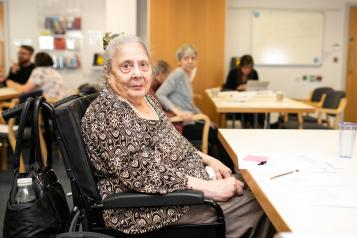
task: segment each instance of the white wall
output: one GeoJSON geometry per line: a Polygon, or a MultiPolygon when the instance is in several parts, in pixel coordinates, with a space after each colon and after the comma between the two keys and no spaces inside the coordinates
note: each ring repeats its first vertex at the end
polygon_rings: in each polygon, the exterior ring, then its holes
{"type": "Polygon", "coordinates": [[[137,18],[136,14],[137,10],[136,5],[137,5],[136,0],[106,0],[106,10],[105,14],[106,18],[106,31],[113,32],[123,32],[129,34],[136,34],[136,18],[137,18]]]}
{"type": "MultiPolygon", "coordinates": [[[[136,34],[136,0],[132,0],[128,1],[124,0],[81,0],[80,5],[82,10],[80,14],[82,18],[82,28],[83,38],[81,44],[81,61],[82,65],[79,70],[63,70],[59,71],[63,77],[66,85],[72,93],[80,85],[87,82],[97,82],[103,78],[102,70],[97,68],[92,67],[93,55],[96,52],[102,52],[102,42],[101,38],[103,33],[107,31],[119,32],[122,31],[132,34],[136,34]]],[[[36,51],[39,49],[37,40],[39,32],[38,23],[38,15],[37,0],[8,0],[8,22],[7,26],[8,30],[8,49],[7,66],[9,67],[12,59],[16,61],[18,48],[13,44],[16,41],[30,40],[36,51]]]]}
{"type": "Polygon", "coordinates": [[[346,22],[347,20],[346,15],[347,3],[357,2],[356,0],[314,0],[316,1],[302,0],[298,1],[294,0],[227,0],[226,30],[225,65],[226,75],[228,72],[229,64],[231,57],[251,53],[251,10],[258,8],[280,9],[295,10],[314,10],[323,11],[324,15],[323,60],[322,65],[317,67],[289,66],[256,66],[261,80],[267,80],[271,82],[270,87],[273,90],[285,91],[288,96],[296,98],[306,98],[315,87],[326,86],[330,86],[336,89],[344,89],[345,73],[346,22]],[[302,81],[302,75],[321,75],[323,78],[322,82],[302,81]],[[334,58],[338,58],[338,62],[333,62],[334,58]]]}

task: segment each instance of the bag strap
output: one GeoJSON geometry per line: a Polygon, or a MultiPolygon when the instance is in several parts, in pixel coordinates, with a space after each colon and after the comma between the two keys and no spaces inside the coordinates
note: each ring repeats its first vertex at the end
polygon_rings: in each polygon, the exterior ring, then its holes
{"type": "Polygon", "coordinates": [[[31,110],[33,105],[33,98],[28,98],[25,102],[22,107],[19,124],[16,137],[16,142],[15,153],[14,157],[15,157],[16,164],[20,165],[20,159],[23,148],[23,142],[25,126],[27,119],[31,114],[31,110]]]}
{"type": "Polygon", "coordinates": [[[47,169],[51,169],[52,167],[53,156],[52,149],[52,142],[53,140],[51,132],[54,132],[56,136],[57,127],[56,126],[56,122],[54,118],[53,106],[45,100],[41,100],[42,117],[44,124],[45,132],[44,137],[47,150],[47,169]],[[51,130],[50,123],[49,124],[50,120],[52,123],[52,129],[54,130],[51,130]]]}
{"type": "Polygon", "coordinates": [[[44,165],[42,161],[41,147],[39,133],[39,118],[41,106],[41,104],[44,99],[41,95],[40,97],[38,97],[34,100],[33,115],[32,120],[33,118],[31,131],[32,137],[32,141],[34,144],[34,150],[30,152],[32,153],[30,154],[34,156],[34,160],[30,160],[31,165],[34,170],[35,171],[39,173],[40,169],[44,169],[44,165]]]}

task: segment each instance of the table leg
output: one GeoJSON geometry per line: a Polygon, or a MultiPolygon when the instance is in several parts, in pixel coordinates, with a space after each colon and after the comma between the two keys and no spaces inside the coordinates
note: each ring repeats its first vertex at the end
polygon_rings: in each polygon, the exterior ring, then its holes
{"type": "Polygon", "coordinates": [[[219,113],[219,127],[221,128],[225,128],[227,127],[226,122],[226,114],[224,113],[219,113]]]}
{"type": "Polygon", "coordinates": [[[258,120],[258,113],[254,113],[254,129],[258,129],[259,125],[258,120]]]}
{"type": "Polygon", "coordinates": [[[270,113],[266,113],[266,127],[264,128],[269,129],[270,129],[270,113]]]}
{"type": "Polygon", "coordinates": [[[232,113],[232,127],[234,130],[235,126],[236,114],[236,113],[232,113]]]}

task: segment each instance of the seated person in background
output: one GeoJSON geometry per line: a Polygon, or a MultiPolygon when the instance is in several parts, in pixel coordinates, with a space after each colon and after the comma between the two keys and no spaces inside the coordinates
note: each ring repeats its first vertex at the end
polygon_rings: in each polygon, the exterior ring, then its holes
{"type": "Polygon", "coordinates": [[[247,83],[248,80],[259,80],[259,77],[257,71],[253,68],[254,66],[254,62],[252,56],[248,55],[243,55],[240,60],[239,66],[232,69],[231,70],[228,75],[227,79],[222,89],[223,91],[231,90],[246,91],[247,83]]]}
{"type": "Polygon", "coordinates": [[[12,67],[11,67],[8,75],[6,78],[2,77],[0,77],[0,82],[5,84],[6,86],[7,80],[11,80],[17,83],[21,84],[25,84],[28,80],[35,66],[31,61],[31,58],[33,54],[34,50],[32,46],[25,45],[21,45],[19,50],[18,53],[18,63],[13,63],[12,67]]]}
{"type": "MultiPolygon", "coordinates": [[[[206,198],[221,202],[221,206],[225,215],[227,237],[266,237],[269,229],[270,223],[249,190],[243,190],[243,183],[231,175],[230,170],[219,161],[198,151],[180,134],[176,131],[156,100],[149,94],[152,72],[149,55],[149,51],[143,42],[137,37],[132,35],[116,34],[111,36],[107,33],[104,38],[105,60],[105,67],[107,85],[88,108],[82,120],[82,132],[89,156],[98,180],[97,185],[103,199],[116,192],[133,191],[142,193],[165,194],[179,190],[194,189],[202,191],[206,198]],[[216,174],[218,180],[209,180],[204,164],[212,167],[216,174]]],[[[215,215],[213,211],[203,206],[192,208],[188,206],[173,206],[165,207],[107,209],[102,212],[106,227],[117,229],[125,233],[136,234],[148,232],[175,223],[200,223],[215,220],[215,215]]]]}
{"type": "Polygon", "coordinates": [[[35,63],[36,67],[33,71],[27,83],[22,85],[11,80],[7,80],[7,86],[16,90],[22,93],[26,93],[35,90],[41,89],[45,98],[52,100],[58,100],[64,98],[67,94],[62,77],[57,71],[53,69],[53,61],[50,55],[44,52],[36,53],[35,59],[35,63]]]}
{"type": "Polygon", "coordinates": [[[158,60],[156,64],[153,67],[153,77],[150,89],[150,92],[149,92],[151,95],[156,97],[155,93],[161,85],[167,78],[170,73],[171,69],[170,66],[167,62],[162,60],[158,60]]]}
{"type": "MultiPolygon", "coordinates": [[[[202,136],[203,123],[197,122],[195,123],[190,121],[193,115],[201,113],[194,103],[193,100],[193,91],[191,82],[193,78],[192,75],[195,71],[197,60],[197,50],[191,45],[187,44],[180,47],[177,51],[176,55],[179,62],[179,67],[172,72],[164,83],[160,87],[156,93],[156,95],[160,102],[166,110],[170,111],[176,115],[179,116],[185,121],[182,134],[189,140],[200,140],[202,136]]],[[[234,165],[220,142],[218,138],[218,131],[215,126],[211,125],[209,132],[209,154],[219,159],[220,160],[234,172],[234,165]]]]}
{"type": "MultiPolygon", "coordinates": [[[[240,60],[239,66],[232,69],[229,73],[225,83],[222,88],[222,91],[236,90],[239,91],[247,91],[247,80],[260,80],[257,72],[254,68],[254,61],[251,55],[243,55],[240,60]]],[[[241,120],[244,120],[243,128],[251,128],[254,124],[254,114],[248,113],[241,114],[237,112],[236,117],[241,120]]],[[[259,127],[263,128],[264,126],[265,114],[258,114],[258,121],[259,127]]]]}

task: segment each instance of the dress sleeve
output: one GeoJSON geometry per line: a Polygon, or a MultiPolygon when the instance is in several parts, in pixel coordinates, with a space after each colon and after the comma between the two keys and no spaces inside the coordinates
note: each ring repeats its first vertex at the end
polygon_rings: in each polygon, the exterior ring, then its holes
{"type": "MultiPolygon", "coordinates": [[[[184,190],[188,188],[186,174],[164,162],[166,158],[162,158],[156,155],[154,158],[151,147],[142,143],[137,134],[132,123],[124,122],[125,112],[107,114],[107,119],[105,125],[99,126],[95,126],[96,131],[90,130],[84,134],[91,135],[92,139],[86,136],[88,152],[94,167],[101,173],[107,176],[110,174],[117,178],[128,188],[133,191],[145,193],[158,194],[164,194],[179,190],[184,190]]],[[[140,133],[140,137],[146,136],[140,133]]]]}

